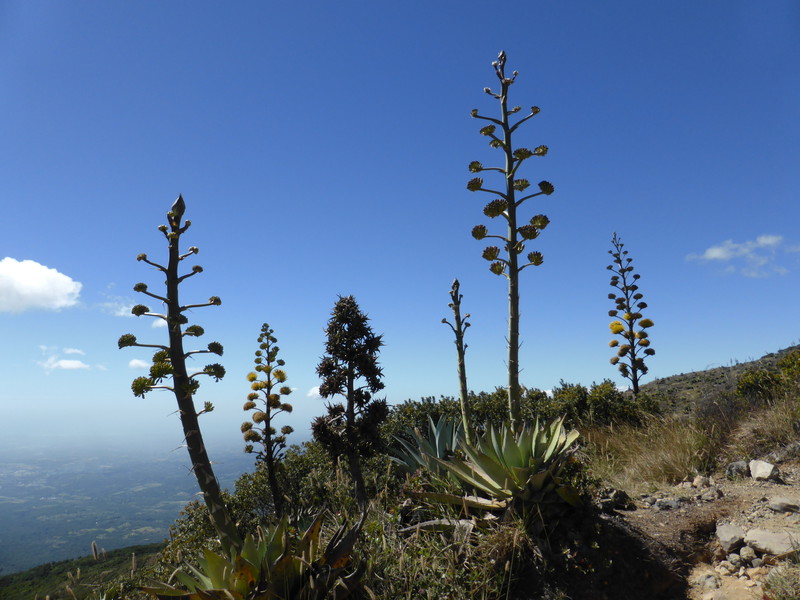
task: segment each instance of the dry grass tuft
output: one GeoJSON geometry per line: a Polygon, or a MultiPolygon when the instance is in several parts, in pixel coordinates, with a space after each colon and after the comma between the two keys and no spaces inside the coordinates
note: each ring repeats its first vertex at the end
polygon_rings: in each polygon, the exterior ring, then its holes
{"type": "Polygon", "coordinates": [[[606,481],[615,487],[633,492],[646,488],[650,489],[661,484],[673,484],[683,479],[689,474],[706,471],[709,465],[709,457],[713,455],[713,438],[696,424],[685,418],[671,417],[652,417],[642,428],[627,425],[589,430],[584,432],[592,474],[606,481]]]}

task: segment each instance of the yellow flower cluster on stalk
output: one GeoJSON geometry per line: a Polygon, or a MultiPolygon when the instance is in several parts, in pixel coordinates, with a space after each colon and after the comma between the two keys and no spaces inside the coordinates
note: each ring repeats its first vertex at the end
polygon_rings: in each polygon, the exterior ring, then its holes
{"type": "Polygon", "coordinates": [[[639,292],[638,281],[641,275],[633,273],[632,260],[620,239],[615,232],[612,239],[613,250],[609,250],[614,262],[606,268],[613,273],[609,284],[618,290],[607,295],[614,302],[616,307],[608,312],[609,316],[619,318],[610,323],[609,328],[612,334],[620,338],[611,340],[608,345],[618,351],[609,361],[618,368],[622,376],[630,380],[634,395],[638,395],[640,378],[649,372],[643,357],[655,355],[655,351],[651,348],[647,330],[655,324],[650,318],[643,318],[641,311],[648,307],[642,299],[643,295],[639,292]]]}

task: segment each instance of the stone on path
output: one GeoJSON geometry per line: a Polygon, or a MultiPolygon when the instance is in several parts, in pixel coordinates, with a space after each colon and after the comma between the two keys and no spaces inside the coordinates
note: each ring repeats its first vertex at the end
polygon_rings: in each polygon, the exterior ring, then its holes
{"type": "Polygon", "coordinates": [[[742,478],[750,476],[750,472],[748,464],[746,461],[736,461],[728,465],[726,469],[726,475],[729,479],[742,478]]]}
{"type": "Polygon", "coordinates": [[[800,504],[798,500],[784,497],[775,497],[768,502],[768,508],[776,512],[786,513],[787,512],[800,512],[800,504]]]}
{"type": "Polygon", "coordinates": [[[779,478],[779,472],[776,466],[767,462],[759,460],[752,460],[749,464],[750,473],[752,478],[758,481],[773,480],[779,478]]]}
{"type": "Polygon", "coordinates": [[[740,547],[744,543],[745,537],[745,532],[741,527],[731,524],[722,524],[717,526],[716,533],[717,538],[726,555],[729,554],[740,547]]]}
{"type": "Polygon", "coordinates": [[[786,531],[782,532],[776,532],[760,529],[750,529],[743,540],[746,544],[758,552],[776,556],[790,552],[800,547],[800,532],[791,533],[786,531]]]}

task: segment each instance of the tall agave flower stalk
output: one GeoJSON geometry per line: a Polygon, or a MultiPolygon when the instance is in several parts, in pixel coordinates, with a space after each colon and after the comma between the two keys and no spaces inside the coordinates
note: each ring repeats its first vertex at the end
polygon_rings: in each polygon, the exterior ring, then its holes
{"type": "Polygon", "coordinates": [[[181,237],[191,225],[191,220],[182,221],[186,206],[180,195],[167,215],[169,225],[158,226],[168,242],[168,262],[166,266],[150,261],[146,254],[139,254],[137,260],[156,268],[166,277],[166,296],[149,292],[147,284],[137,283],[133,289],[162,303],[166,309],[166,314],[151,312],[147,306],[140,304],[133,307],[131,312],[136,316],[147,316],[165,320],[169,337],[168,345],[139,343],[133,334],[125,334],[119,338],[118,348],[131,347],[155,348],[149,376],[135,378],[131,386],[135,396],[144,397],[147,392],[156,389],[166,389],[174,393],[192,467],[219,538],[226,551],[241,550],[242,540],[226,507],[205,446],[199,424],[198,415],[214,410],[211,402],[205,402],[203,410],[197,412],[193,399],[200,385],[197,377],[204,374],[218,381],[225,375],[225,368],[218,363],[210,364],[191,374],[187,368],[186,359],[191,356],[205,353],[223,355],[223,346],[217,342],[208,343],[206,350],[184,351],[183,338],[203,336],[204,330],[198,325],[186,325],[188,320],[184,313],[195,308],[221,305],[221,300],[213,295],[206,303],[181,305],[179,298],[179,285],[187,279],[203,271],[197,264],[187,273],[179,275],[179,267],[184,260],[198,252],[198,248],[193,246],[182,254],[179,247],[181,237]],[[171,384],[163,383],[167,379],[171,384]]]}
{"type": "Polygon", "coordinates": [[[540,214],[533,216],[528,223],[520,224],[518,209],[525,201],[540,195],[551,195],[554,191],[553,185],[547,181],[540,181],[537,193],[525,194],[531,183],[526,179],[517,177],[517,172],[524,161],[534,156],[546,156],[549,147],[541,145],[532,150],[523,147],[513,148],[512,136],[519,126],[540,112],[537,106],[531,107],[530,113],[512,124],[511,117],[522,110],[521,106],[508,107],[508,93],[518,74],[515,70],[510,78],[505,73],[506,53],[501,51],[496,61],[492,63],[500,83],[499,93],[487,87],[484,91],[500,102],[500,119],[484,116],[474,108],[471,113],[472,117],[491,123],[480,129],[480,134],[489,137],[491,147],[502,151],[504,158],[504,167],[485,167],[478,161],[471,162],[468,169],[473,173],[491,171],[500,173],[504,179],[501,191],[485,187],[482,177],[472,178],[467,185],[467,190],[486,192],[496,196],[484,208],[484,214],[491,219],[501,217],[506,221],[507,229],[505,235],[490,235],[485,225],[478,225],[472,229],[472,236],[478,240],[489,238],[500,240],[502,246],[488,246],[483,253],[483,258],[490,262],[490,272],[508,279],[508,399],[510,420],[514,428],[520,427],[521,422],[519,370],[519,326],[520,320],[519,297],[519,273],[527,267],[542,265],[543,259],[541,252],[536,251],[526,254],[527,262],[520,260],[526,241],[536,239],[540,233],[549,223],[549,218],[540,214]]]}
{"type": "Polygon", "coordinates": [[[456,278],[452,285],[450,293],[451,301],[449,305],[454,315],[454,323],[450,323],[446,318],[442,319],[442,323],[447,324],[454,333],[457,350],[460,407],[462,415],[462,428],[467,443],[472,444],[471,416],[468,401],[468,393],[465,360],[465,351],[468,346],[464,342],[464,335],[470,324],[467,320],[470,316],[469,314],[461,315],[461,300],[463,296],[460,292],[460,283],[456,278]]]}
{"type": "Polygon", "coordinates": [[[269,486],[272,493],[276,516],[284,516],[284,498],[279,486],[277,473],[279,461],[282,459],[287,437],[293,430],[292,426],[284,425],[278,433],[274,426],[274,420],[281,413],[291,413],[293,409],[291,404],[282,400],[292,392],[291,386],[283,385],[288,378],[282,367],[286,364],[283,359],[278,358],[279,349],[274,332],[267,323],[263,323],[258,339],[259,348],[256,352],[255,371],[248,374],[247,378],[251,385],[251,391],[243,407],[244,412],[252,411],[251,421],[242,422],[241,429],[245,442],[245,453],[255,453],[254,444],[258,444],[262,447],[256,453],[257,460],[261,461],[266,467],[269,486]]]}
{"type": "Polygon", "coordinates": [[[654,356],[655,350],[650,347],[647,329],[653,326],[653,320],[643,317],[641,311],[647,308],[637,283],[641,275],[633,273],[632,260],[620,239],[615,232],[612,239],[613,250],[607,251],[612,255],[613,263],[606,268],[613,273],[609,284],[618,290],[618,293],[609,293],[608,298],[615,302],[615,309],[609,311],[609,316],[622,319],[611,321],[610,326],[611,333],[622,338],[622,345],[616,337],[610,341],[609,346],[616,349],[618,353],[610,360],[611,364],[617,366],[622,376],[630,380],[634,396],[638,396],[640,377],[648,373],[648,369],[644,361],[644,356],[654,356]]]}

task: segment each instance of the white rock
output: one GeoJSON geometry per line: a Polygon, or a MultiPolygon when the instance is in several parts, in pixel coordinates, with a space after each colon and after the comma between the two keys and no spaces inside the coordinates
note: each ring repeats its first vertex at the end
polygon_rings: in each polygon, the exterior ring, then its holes
{"type": "Polygon", "coordinates": [[[739,554],[742,561],[749,564],[752,560],[756,558],[755,552],[750,546],[745,546],[740,550],[739,554]]]}
{"type": "Polygon", "coordinates": [[[779,474],[777,467],[770,463],[759,460],[751,460],[749,466],[751,477],[756,480],[764,481],[778,478],[779,474]]]}
{"type": "Polygon", "coordinates": [[[776,532],[760,529],[752,529],[747,532],[743,542],[758,552],[775,556],[787,553],[800,546],[800,532],[793,533],[787,532],[776,532]]]}
{"type": "Polygon", "coordinates": [[[739,526],[731,524],[721,524],[717,526],[716,533],[717,538],[726,555],[740,547],[744,541],[745,537],[745,531],[739,526]]]}
{"type": "Polygon", "coordinates": [[[800,503],[795,499],[783,497],[775,497],[769,501],[768,508],[776,512],[786,513],[789,512],[800,512],[800,503]]]}

